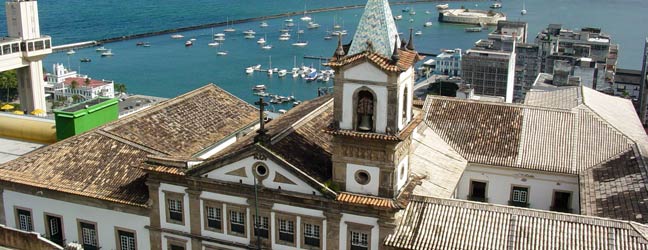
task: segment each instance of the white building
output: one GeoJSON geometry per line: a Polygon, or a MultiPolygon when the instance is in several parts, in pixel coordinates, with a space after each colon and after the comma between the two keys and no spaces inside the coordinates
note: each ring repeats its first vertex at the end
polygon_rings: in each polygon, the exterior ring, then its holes
{"type": "Polygon", "coordinates": [[[443,50],[441,54],[437,55],[435,58],[435,69],[434,74],[453,76],[461,76],[461,69],[462,49],[457,48],[453,50],[443,50]]]}
{"type": "Polygon", "coordinates": [[[98,97],[107,97],[111,98],[115,97],[114,86],[114,81],[92,79],[85,75],[78,74],[76,71],[71,71],[67,69],[61,64],[54,64],[52,73],[48,73],[46,76],[46,90],[51,90],[57,100],[59,97],[70,98],[75,95],[78,95],[82,97],[86,100],[92,99],[98,97]]]}

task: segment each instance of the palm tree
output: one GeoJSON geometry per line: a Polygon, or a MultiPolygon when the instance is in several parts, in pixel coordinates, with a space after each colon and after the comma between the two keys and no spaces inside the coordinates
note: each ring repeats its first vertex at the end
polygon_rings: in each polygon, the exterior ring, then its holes
{"type": "Polygon", "coordinates": [[[84,83],[86,87],[90,87],[88,86],[92,83],[91,82],[90,78],[85,78],[85,82],[84,83]]]}
{"type": "Polygon", "coordinates": [[[115,90],[121,94],[121,93],[125,93],[126,91],[126,85],[122,83],[115,83],[115,90]]]}

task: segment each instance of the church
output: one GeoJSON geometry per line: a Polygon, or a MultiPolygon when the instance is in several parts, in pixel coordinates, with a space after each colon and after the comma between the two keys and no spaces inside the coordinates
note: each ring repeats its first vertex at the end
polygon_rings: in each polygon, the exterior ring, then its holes
{"type": "Polygon", "coordinates": [[[37,150],[0,166],[0,224],[26,231],[36,231],[59,245],[77,241],[86,249],[120,249],[201,250],[228,249],[328,249],[353,250],[408,249],[648,249],[648,173],[645,160],[648,139],[629,101],[580,87],[532,92],[524,104],[502,104],[428,96],[424,102],[413,100],[414,65],[423,58],[415,49],[411,30],[407,39],[399,35],[387,0],[368,0],[352,43],[345,47],[340,40],[327,65],[336,71],[334,93],[302,103],[268,124],[263,120],[264,99],[252,106],[214,85],[208,85],[119,120],[37,150]]]}

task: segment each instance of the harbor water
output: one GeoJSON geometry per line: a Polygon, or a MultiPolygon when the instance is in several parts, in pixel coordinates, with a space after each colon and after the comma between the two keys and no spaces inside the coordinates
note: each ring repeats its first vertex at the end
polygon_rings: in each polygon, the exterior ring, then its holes
{"type": "MultiPolygon", "coordinates": [[[[52,54],[44,60],[44,67],[50,72],[53,63],[62,63],[94,78],[110,79],[127,85],[128,92],[165,97],[173,97],[211,82],[251,103],[256,97],[251,90],[255,85],[264,84],[270,93],[306,100],[315,97],[319,87],[331,86],[332,82],[307,82],[300,78],[269,76],[262,71],[247,75],[244,71],[246,67],[259,64],[264,68],[290,69],[295,65],[304,65],[322,69],[320,60],[307,59],[303,56],[331,57],[338,39],[325,40],[328,31],[337,23],[350,34],[343,37],[344,44],[350,41],[362,12],[361,8],[343,10],[308,14],[321,26],[317,29],[307,29],[307,23],[299,19],[302,15],[291,16],[295,24],[290,41],[279,41],[280,30],[288,17],[264,20],[269,26],[261,29],[259,21],[232,25],[236,32],[226,33],[226,40],[217,47],[209,47],[213,33],[222,33],[225,27],[182,32],[184,39],[171,39],[170,34],[104,44],[115,54],[111,57],[102,57],[92,48],[78,49],[76,54],[68,55],[64,52],[52,54]],[[290,45],[298,39],[296,29],[304,29],[299,39],[308,41],[308,45],[302,48],[290,45]],[[274,47],[268,51],[263,49],[255,42],[262,36],[274,47]],[[256,39],[245,39],[242,30],[256,30],[256,39]],[[196,39],[192,47],[184,47],[185,42],[192,37],[196,39]],[[150,43],[151,47],[135,46],[139,41],[150,43]],[[227,56],[218,56],[217,51],[228,51],[227,56]],[[79,62],[82,57],[92,59],[89,63],[79,62]]],[[[153,1],[147,0],[119,1],[115,0],[97,1],[69,0],[50,1],[42,0],[39,4],[42,34],[52,35],[54,45],[109,38],[181,27],[297,11],[335,6],[363,4],[364,0],[299,1],[295,0],[270,1],[180,0],[153,1]]],[[[599,27],[612,36],[613,42],[620,44],[619,67],[635,69],[640,68],[644,36],[648,35],[648,15],[648,0],[525,0],[528,15],[521,16],[522,0],[504,1],[502,10],[510,20],[528,21],[529,25],[529,40],[550,23],[562,23],[565,28],[599,27]]],[[[440,49],[471,48],[476,40],[487,37],[487,32],[471,33],[464,32],[465,25],[438,23],[435,6],[438,2],[404,4],[391,6],[395,15],[403,15],[402,20],[396,22],[406,38],[409,28],[423,33],[413,39],[418,51],[437,54],[440,49]],[[401,12],[405,7],[416,11],[416,16],[401,12]],[[433,22],[432,27],[422,27],[427,20],[433,22]]],[[[477,2],[449,2],[450,8],[466,7],[487,10],[492,1],[477,2]]],[[[0,17],[0,32],[6,34],[5,17],[0,17]]],[[[277,109],[289,109],[290,103],[273,107],[277,109]]]]}

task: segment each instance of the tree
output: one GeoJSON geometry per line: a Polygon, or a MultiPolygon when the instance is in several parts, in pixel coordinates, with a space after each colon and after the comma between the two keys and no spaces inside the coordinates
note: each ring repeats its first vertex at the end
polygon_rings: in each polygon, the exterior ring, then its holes
{"type": "Polygon", "coordinates": [[[78,89],[79,83],[75,80],[73,80],[70,85],[70,89],[74,91],[74,90],[78,89]]]}
{"type": "Polygon", "coordinates": [[[91,82],[90,78],[85,78],[85,79],[84,83],[86,87],[89,87],[91,83],[91,82]]]}
{"type": "Polygon", "coordinates": [[[77,94],[74,94],[72,97],[73,103],[78,103],[82,98],[82,96],[77,94]]]}
{"type": "Polygon", "coordinates": [[[115,83],[114,85],[115,91],[119,92],[120,93],[126,93],[127,87],[126,89],[126,85],[122,83],[115,83]]]}
{"type": "Polygon", "coordinates": [[[13,99],[13,97],[17,92],[18,84],[17,79],[16,70],[8,70],[10,71],[1,72],[0,75],[0,88],[2,88],[6,90],[6,101],[9,102],[13,99]],[[12,96],[12,92],[14,93],[12,96]]]}

